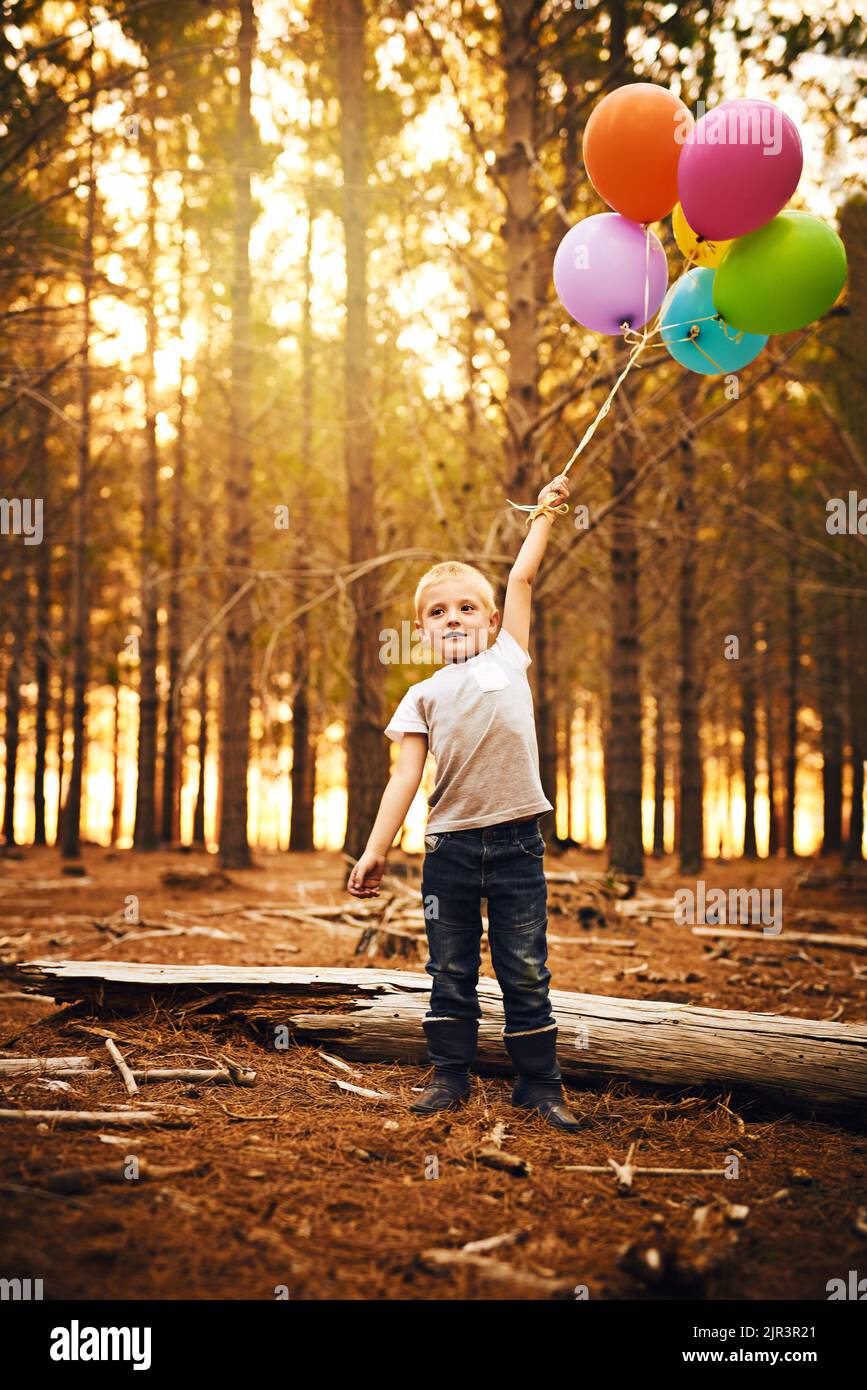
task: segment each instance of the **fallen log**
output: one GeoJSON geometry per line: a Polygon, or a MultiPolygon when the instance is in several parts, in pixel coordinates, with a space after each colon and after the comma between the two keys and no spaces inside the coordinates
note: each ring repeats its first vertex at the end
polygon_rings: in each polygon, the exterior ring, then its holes
{"type": "Polygon", "coordinates": [[[159,923],[148,924],[148,930],[127,932],[104,944],[104,949],[111,949],[115,946],[129,941],[184,936],[202,936],[213,939],[245,943],[247,938],[237,933],[228,933],[220,929],[201,926],[180,927],[159,923]]]}
{"type": "MultiPolygon", "coordinates": [[[[0,1080],[34,1076],[58,1078],[78,1078],[105,1077],[110,1070],[85,1057],[0,1059],[0,1080]]],[[[176,1080],[196,1084],[210,1082],[251,1086],[255,1084],[257,1072],[244,1069],[231,1071],[226,1068],[174,1068],[147,1067],[129,1069],[136,1083],[157,1083],[176,1080]]]]}
{"type": "MultiPolygon", "coordinates": [[[[551,990],[551,1005],[559,1027],[559,1060],[564,1077],[584,1085],[625,1078],[644,1084],[680,1087],[711,1086],[717,1091],[742,1090],[790,1107],[863,1113],[867,1094],[867,1026],[760,1013],[723,1010],[666,1002],[634,1000],[551,990]]],[[[52,993],[57,1001],[85,1001],[93,1010],[138,1011],[158,1000],[162,1008],[180,1008],[218,986],[225,1015],[244,1018],[273,1038],[275,1027],[283,1026],[294,1041],[369,1061],[394,1060],[427,1065],[426,1043],[421,1024],[429,1002],[430,978],[422,972],[321,967],[141,964],[129,962],[43,959],[2,967],[22,988],[52,993]]],[[[482,976],[477,987],[482,1011],[478,1055],[479,1070],[510,1074],[511,1066],[502,1042],[503,1015],[501,990],[495,981],[482,976]]]]}
{"type": "Polygon", "coordinates": [[[751,940],[765,946],[768,942],[805,945],[823,949],[832,948],[867,953],[867,936],[834,935],[821,933],[782,932],[776,935],[764,934],[760,928],[745,929],[710,926],[694,926],[689,929],[694,936],[751,940]]]}
{"type": "Polygon", "coordinates": [[[113,1112],[95,1112],[29,1109],[0,1109],[0,1120],[27,1120],[73,1128],[158,1126],[163,1127],[188,1128],[192,1121],[177,1113],[145,1111],[113,1112]]]}
{"type": "Polygon", "coordinates": [[[99,1068],[97,1063],[85,1056],[58,1056],[60,1057],[4,1058],[0,1059],[0,1078],[14,1079],[19,1076],[46,1075],[58,1076],[77,1075],[83,1072],[98,1071],[105,1073],[106,1068],[99,1068]]]}
{"type": "Polygon", "coordinates": [[[165,1081],[176,1080],[197,1084],[206,1083],[229,1084],[247,1086],[254,1086],[256,1078],[256,1071],[245,1071],[240,1075],[234,1075],[226,1069],[162,1068],[146,1068],[142,1070],[133,1069],[133,1076],[139,1083],[157,1083],[165,1081]]]}
{"type": "MultiPolygon", "coordinates": [[[[133,1069],[131,1073],[135,1081],[140,1084],[159,1084],[171,1081],[176,1081],[195,1086],[209,1084],[238,1085],[248,1087],[255,1085],[256,1072],[251,1072],[238,1080],[225,1070],[157,1068],[142,1071],[133,1069]]],[[[108,1074],[108,1069],[100,1068],[81,1068],[64,1070],[52,1073],[52,1078],[78,1079],[103,1078],[108,1074]]]]}

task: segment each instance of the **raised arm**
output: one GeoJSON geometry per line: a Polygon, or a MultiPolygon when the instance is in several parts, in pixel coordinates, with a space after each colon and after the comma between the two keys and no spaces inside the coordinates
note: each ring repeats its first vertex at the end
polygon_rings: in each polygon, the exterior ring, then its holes
{"type": "MultiPolygon", "coordinates": [[[[551,513],[540,513],[530,524],[527,536],[513,566],[508,579],[501,629],[510,633],[524,650],[528,649],[531,616],[532,586],[538,572],[547,544],[554,517],[551,513]]],[[[540,505],[546,500],[556,504],[566,500],[570,492],[567,475],[558,475],[540,491],[538,501],[540,505]]]]}

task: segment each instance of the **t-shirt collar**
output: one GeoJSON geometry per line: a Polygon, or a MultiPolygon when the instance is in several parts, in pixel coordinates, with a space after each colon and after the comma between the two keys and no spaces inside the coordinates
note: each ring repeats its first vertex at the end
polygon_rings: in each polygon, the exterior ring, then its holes
{"type": "Polygon", "coordinates": [[[434,672],[434,676],[443,673],[452,668],[463,669],[467,667],[473,662],[481,658],[490,654],[500,635],[498,632],[494,642],[482,652],[477,653],[472,657],[459,662],[452,662],[444,663],[434,672]]]}

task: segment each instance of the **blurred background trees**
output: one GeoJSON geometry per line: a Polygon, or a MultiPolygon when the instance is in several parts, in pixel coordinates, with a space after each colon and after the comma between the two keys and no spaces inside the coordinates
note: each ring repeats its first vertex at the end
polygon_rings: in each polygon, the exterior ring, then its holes
{"type": "MultiPolygon", "coordinates": [[[[810,334],[781,336],[736,380],[689,377],[660,348],[647,352],[573,470],[572,513],[557,521],[535,595],[532,664],[543,781],[557,809],[547,836],[606,849],[613,867],[639,874],[646,855],[675,851],[687,873],[709,856],[823,852],[861,858],[863,837],[865,533],[829,534],[827,500],[866,497],[864,302],[865,204],[859,177],[861,23],[848,4],[792,15],[791,6],[544,2],[148,0],[112,7],[53,1],[8,6],[0,25],[0,253],[2,498],[42,500],[42,544],[27,544],[10,521],[1,537],[4,842],[55,843],[73,858],[84,840],[147,849],[184,842],[218,848],[224,865],[249,864],[254,847],[362,849],[389,769],[383,727],[405,688],[428,668],[382,663],[380,633],[412,622],[413,587],[424,566],[451,555],[480,566],[501,592],[524,529],[505,499],[526,503],[563,466],[621,370],[629,349],[568,322],[550,283],[554,250],[569,225],[602,208],[581,166],[581,132],[595,100],[626,81],[668,85],[691,106],[760,91],[798,120],[807,152],[800,205],[837,222],[851,258],[847,310],[810,334]]],[[[420,791],[402,842],[419,848],[426,799],[420,791]]],[[[681,263],[667,223],[658,225],[674,280],[681,263]]]]}

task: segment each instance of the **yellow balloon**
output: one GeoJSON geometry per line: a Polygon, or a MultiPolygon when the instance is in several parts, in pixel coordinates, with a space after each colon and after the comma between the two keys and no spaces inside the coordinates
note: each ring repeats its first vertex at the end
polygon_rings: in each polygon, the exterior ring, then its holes
{"type": "Polygon", "coordinates": [[[696,234],[688,224],[682,210],[680,203],[677,203],[672,214],[672,227],[677,246],[690,264],[714,269],[718,267],[725,253],[732,244],[732,240],[713,241],[699,240],[696,234]]]}

